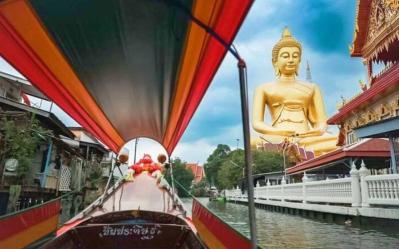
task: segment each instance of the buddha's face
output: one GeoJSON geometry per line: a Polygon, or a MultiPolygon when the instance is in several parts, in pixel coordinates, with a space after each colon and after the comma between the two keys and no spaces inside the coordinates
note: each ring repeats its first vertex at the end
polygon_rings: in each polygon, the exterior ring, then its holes
{"type": "Polygon", "coordinates": [[[291,76],[296,74],[300,61],[300,51],[298,47],[284,47],[280,49],[278,54],[276,63],[274,65],[275,69],[278,70],[279,74],[283,76],[291,76]]]}

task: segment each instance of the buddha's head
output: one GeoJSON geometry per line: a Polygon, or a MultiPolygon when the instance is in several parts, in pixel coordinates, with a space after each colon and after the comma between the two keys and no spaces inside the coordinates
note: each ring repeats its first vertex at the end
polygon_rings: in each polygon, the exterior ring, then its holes
{"type": "Polygon", "coordinates": [[[298,70],[301,59],[301,55],[302,51],[301,45],[298,41],[293,38],[288,28],[285,28],[283,32],[282,37],[274,46],[272,52],[272,62],[277,76],[283,75],[288,76],[294,75],[298,75],[298,70]]]}

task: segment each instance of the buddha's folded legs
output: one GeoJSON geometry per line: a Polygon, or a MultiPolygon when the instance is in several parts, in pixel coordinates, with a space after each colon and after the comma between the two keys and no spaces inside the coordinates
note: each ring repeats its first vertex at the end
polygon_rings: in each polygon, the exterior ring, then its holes
{"type": "Polygon", "coordinates": [[[251,137],[251,143],[252,147],[257,148],[262,147],[262,144],[267,143],[276,145],[283,143],[284,140],[288,140],[289,142],[298,144],[298,146],[303,148],[309,151],[313,151],[316,156],[324,154],[334,150],[338,148],[336,145],[337,141],[337,137],[333,135],[328,133],[324,133],[323,135],[311,137],[302,138],[290,137],[286,137],[274,135],[263,135],[257,138],[255,137],[251,137]]]}

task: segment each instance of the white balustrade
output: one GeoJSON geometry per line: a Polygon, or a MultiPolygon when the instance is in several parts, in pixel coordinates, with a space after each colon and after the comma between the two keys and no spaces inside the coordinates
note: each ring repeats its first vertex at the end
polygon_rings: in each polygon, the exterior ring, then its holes
{"type": "MultiPolygon", "coordinates": [[[[386,205],[399,206],[399,174],[381,175],[370,175],[370,170],[368,170],[363,161],[358,171],[353,163],[350,173],[352,177],[338,179],[309,182],[305,173],[301,183],[286,184],[282,178],[282,184],[271,186],[268,180],[265,187],[258,185],[254,188],[255,196],[255,201],[260,201],[264,200],[297,202],[310,203],[345,204],[350,204],[354,207],[368,207],[371,205],[377,205],[381,206],[386,205]]],[[[247,195],[242,193],[238,186],[237,189],[229,190],[225,191],[227,200],[236,200],[247,201],[247,195]]]]}
{"type": "Polygon", "coordinates": [[[283,192],[282,190],[283,186],[281,185],[274,185],[272,186],[268,186],[268,194],[267,198],[270,200],[282,200],[283,198],[283,192]]]}
{"type": "Polygon", "coordinates": [[[367,207],[369,206],[368,197],[369,199],[368,188],[366,181],[365,182],[366,177],[370,175],[370,170],[368,170],[365,166],[364,161],[362,161],[361,166],[361,167],[359,170],[360,181],[361,197],[361,202],[362,200],[361,206],[363,207],[367,207]]]}
{"type": "Polygon", "coordinates": [[[305,187],[306,199],[307,202],[334,203],[345,203],[352,204],[351,178],[343,178],[343,179],[339,179],[319,181],[305,183],[305,187]]]}
{"type": "Polygon", "coordinates": [[[351,183],[352,201],[352,205],[353,207],[357,207],[361,206],[361,197],[360,178],[359,172],[356,168],[356,166],[354,162],[352,162],[350,174],[351,176],[351,183]]]}
{"type": "Polygon", "coordinates": [[[284,199],[290,201],[303,201],[302,188],[303,183],[296,183],[292,184],[286,184],[284,187],[284,199]]]}
{"type": "Polygon", "coordinates": [[[352,203],[351,184],[351,178],[343,178],[345,179],[340,179],[321,181],[302,183],[284,184],[280,185],[268,186],[254,187],[255,195],[258,200],[300,201],[300,202],[304,201],[304,194],[305,194],[307,202],[342,203],[352,203]],[[305,193],[302,192],[305,188],[305,193]]]}
{"type": "Polygon", "coordinates": [[[268,196],[267,191],[268,187],[266,186],[260,186],[262,187],[258,187],[254,188],[255,196],[256,194],[257,199],[262,199],[266,200],[268,196]]]}
{"type": "Polygon", "coordinates": [[[230,200],[235,200],[240,198],[241,196],[241,190],[239,189],[234,189],[230,190],[226,190],[225,193],[226,198],[230,200]]]}
{"type": "Polygon", "coordinates": [[[366,188],[364,191],[362,188],[362,193],[364,192],[368,198],[368,204],[383,205],[399,205],[399,174],[394,174],[390,175],[369,175],[364,177],[364,181],[366,188]]]}

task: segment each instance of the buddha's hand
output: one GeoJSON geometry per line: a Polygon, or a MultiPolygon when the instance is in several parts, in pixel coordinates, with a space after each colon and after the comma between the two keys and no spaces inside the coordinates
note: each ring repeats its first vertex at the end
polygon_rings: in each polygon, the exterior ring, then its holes
{"type": "Polygon", "coordinates": [[[295,136],[299,137],[303,137],[318,136],[322,135],[325,131],[321,129],[312,129],[308,131],[303,133],[296,133],[295,136]]]}
{"type": "Polygon", "coordinates": [[[280,130],[279,133],[279,135],[288,137],[292,137],[296,135],[296,132],[291,130],[280,130]]]}

